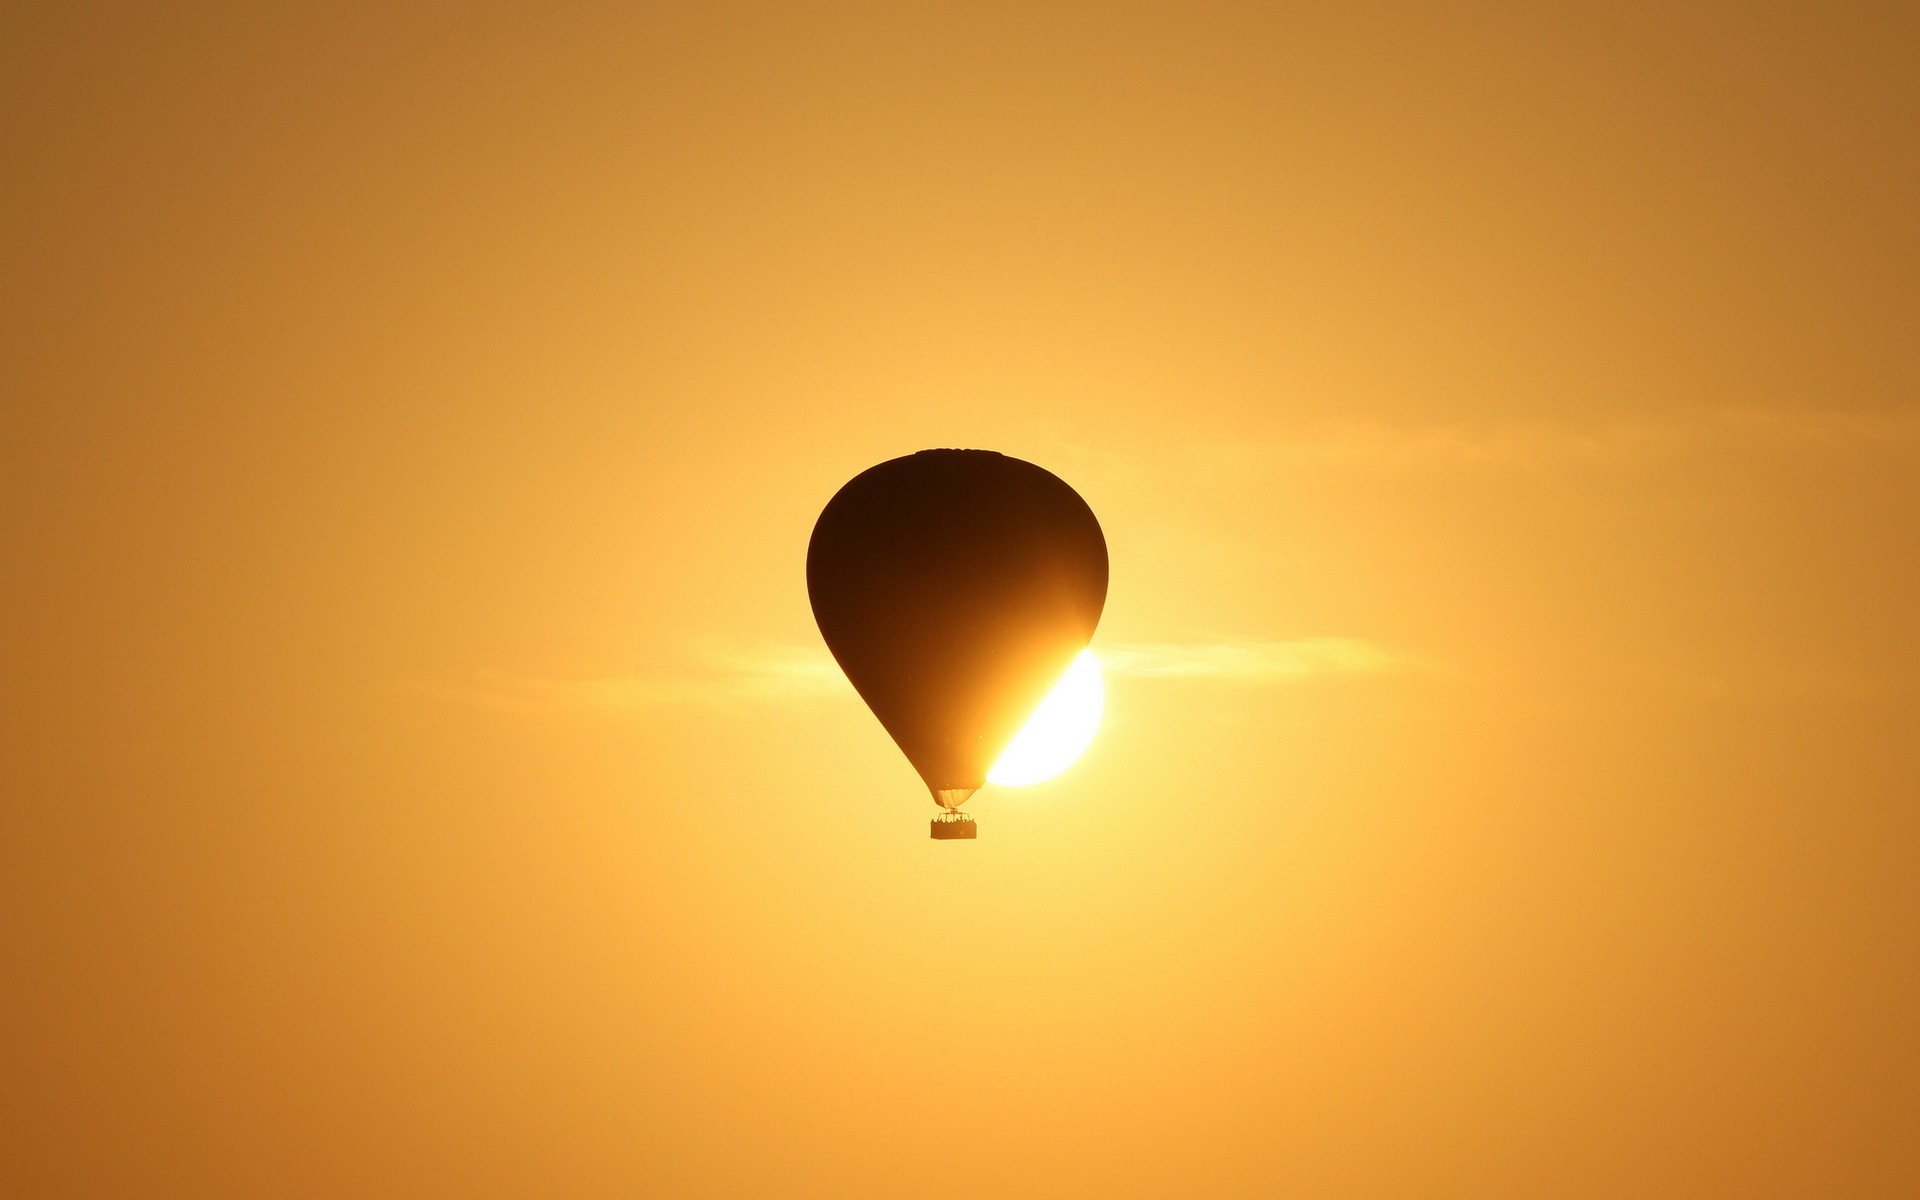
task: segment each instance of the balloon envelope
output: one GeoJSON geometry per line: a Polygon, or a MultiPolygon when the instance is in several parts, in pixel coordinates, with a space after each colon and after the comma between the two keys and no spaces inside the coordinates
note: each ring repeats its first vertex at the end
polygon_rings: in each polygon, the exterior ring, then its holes
{"type": "Polygon", "coordinates": [[[1107,550],[1098,522],[1085,502],[1062,480],[1029,462],[981,450],[928,450],[879,464],[855,477],[831,499],[816,523],[808,550],[807,579],[813,611],[827,645],[854,686],[942,804],[954,808],[983,783],[996,757],[1094,632],[1109,582],[1107,550]]]}

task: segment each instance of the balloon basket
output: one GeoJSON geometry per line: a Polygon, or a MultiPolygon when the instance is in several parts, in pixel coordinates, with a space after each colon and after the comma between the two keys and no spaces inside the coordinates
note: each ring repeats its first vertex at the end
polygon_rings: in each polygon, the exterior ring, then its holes
{"type": "Polygon", "coordinates": [[[930,823],[931,837],[937,840],[975,839],[977,834],[976,824],[971,816],[957,811],[946,811],[933,818],[930,823]]]}

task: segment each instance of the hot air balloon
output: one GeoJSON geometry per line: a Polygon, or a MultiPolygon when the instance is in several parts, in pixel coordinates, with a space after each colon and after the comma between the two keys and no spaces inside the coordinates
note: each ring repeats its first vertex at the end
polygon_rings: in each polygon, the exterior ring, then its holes
{"type": "Polygon", "coordinates": [[[928,786],[941,811],[931,822],[935,839],[974,838],[975,822],[958,809],[983,783],[998,754],[1095,632],[1108,585],[1108,556],[1100,525],[1083,499],[1060,478],[1030,463],[987,450],[935,449],[883,462],[857,475],[832,497],[815,524],[806,559],[811,608],[827,645],[849,680],[928,786]]]}

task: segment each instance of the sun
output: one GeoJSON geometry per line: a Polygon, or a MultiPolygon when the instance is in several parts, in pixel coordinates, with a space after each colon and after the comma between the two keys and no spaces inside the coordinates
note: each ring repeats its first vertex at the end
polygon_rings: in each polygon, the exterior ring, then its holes
{"type": "Polygon", "coordinates": [[[1048,780],[1070,767],[1085,751],[1098,730],[1104,707],[1104,686],[1098,662],[1090,649],[1081,651],[1002,752],[986,777],[990,783],[1005,786],[1023,786],[1048,780]]]}

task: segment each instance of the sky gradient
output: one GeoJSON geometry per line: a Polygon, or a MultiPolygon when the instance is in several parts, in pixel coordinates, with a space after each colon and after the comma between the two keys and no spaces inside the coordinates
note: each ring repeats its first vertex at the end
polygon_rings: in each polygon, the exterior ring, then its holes
{"type": "Polygon", "coordinates": [[[1900,1197],[1919,1190],[1920,404],[1916,402],[1916,9],[1900,5],[454,5],[16,5],[2,20],[0,512],[8,548],[0,803],[6,947],[2,1193],[38,1197],[1237,1198],[1900,1197]],[[935,445],[1000,449],[1060,474],[1100,515],[1111,553],[1104,727],[1081,764],[1044,786],[979,794],[977,843],[930,842],[924,789],[819,645],[802,577],[808,530],[839,484],[874,462],[935,445]]]}

